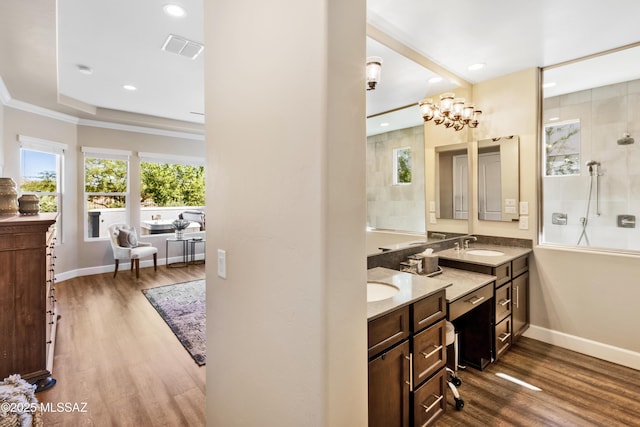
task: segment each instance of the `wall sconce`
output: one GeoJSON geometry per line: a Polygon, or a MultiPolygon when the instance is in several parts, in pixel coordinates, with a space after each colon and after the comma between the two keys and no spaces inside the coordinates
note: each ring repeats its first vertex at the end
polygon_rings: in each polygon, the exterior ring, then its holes
{"type": "Polygon", "coordinates": [[[372,56],[367,58],[366,67],[366,76],[367,90],[374,90],[376,86],[380,80],[381,72],[382,58],[376,56],[372,56]]]}
{"type": "Polygon", "coordinates": [[[433,119],[436,125],[444,124],[446,128],[453,127],[456,132],[463,129],[465,125],[471,128],[475,128],[479,125],[478,117],[482,114],[482,110],[476,110],[473,105],[465,105],[465,98],[455,98],[455,93],[445,93],[440,96],[440,102],[435,105],[431,99],[425,99],[419,102],[419,106],[425,123],[433,119]]]}

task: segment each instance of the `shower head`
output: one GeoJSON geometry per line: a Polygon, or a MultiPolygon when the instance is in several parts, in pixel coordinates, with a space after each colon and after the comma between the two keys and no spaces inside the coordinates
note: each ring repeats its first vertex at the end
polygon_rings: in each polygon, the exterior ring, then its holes
{"type": "Polygon", "coordinates": [[[618,145],[629,145],[634,143],[634,138],[631,137],[629,133],[624,133],[622,138],[618,139],[617,142],[618,145]]]}

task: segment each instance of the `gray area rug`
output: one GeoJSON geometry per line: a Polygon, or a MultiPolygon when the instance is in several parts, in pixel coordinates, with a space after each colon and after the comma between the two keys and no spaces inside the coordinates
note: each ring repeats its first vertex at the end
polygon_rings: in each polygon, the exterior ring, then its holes
{"type": "Polygon", "coordinates": [[[188,352],[199,366],[205,365],[206,361],[206,300],[205,279],[141,290],[145,296],[165,321],[188,352]]]}

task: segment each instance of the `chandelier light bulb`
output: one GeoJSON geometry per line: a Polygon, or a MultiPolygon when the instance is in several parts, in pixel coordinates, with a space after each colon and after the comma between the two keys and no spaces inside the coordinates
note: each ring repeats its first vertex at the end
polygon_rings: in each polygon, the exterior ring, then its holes
{"type": "Polygon", "coordinates": [[[456,98],[454,93],[445,93],[440,96],[440,103],[434,104],[431,98],[424,99],[418,103],[424,122],[433,120],[436,125],[444,124],[445,128],[452,128],[456,131],[461,131],[466,125],[470,128],[476,128],[479,124],[479,119],[483,111],[475,109],[474,105],[465,105],[465,98],[456,98]]]}

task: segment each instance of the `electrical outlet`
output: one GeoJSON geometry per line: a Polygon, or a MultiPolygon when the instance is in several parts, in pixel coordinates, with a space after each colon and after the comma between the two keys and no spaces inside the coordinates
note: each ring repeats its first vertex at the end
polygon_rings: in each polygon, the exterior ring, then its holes
{"type": "Polygon", "coordinates": [[[435,224],[436,222],[436,214],[432,212],[432,213],[429,214],[429,217],[430,221],[428,221],[432,224],[435,224]]]}
{"type": "Polygon", "coordinates": [[[523,230],[527,230],[529,229],[528,216],[520,216],[519,219],[519,229],[523,230]]]}
{"type": "Polygon", "coordinates": [[[429,212],[435,212],[436,210],[436,208],[435,201],[430,201],[429,204],[429,212]]]}
{"type": "Polygon", "coordinates": [[[221,249],[218,249],[217,254],[217,276],[223,279],[226,279],[226,251],[221,249]]]}

